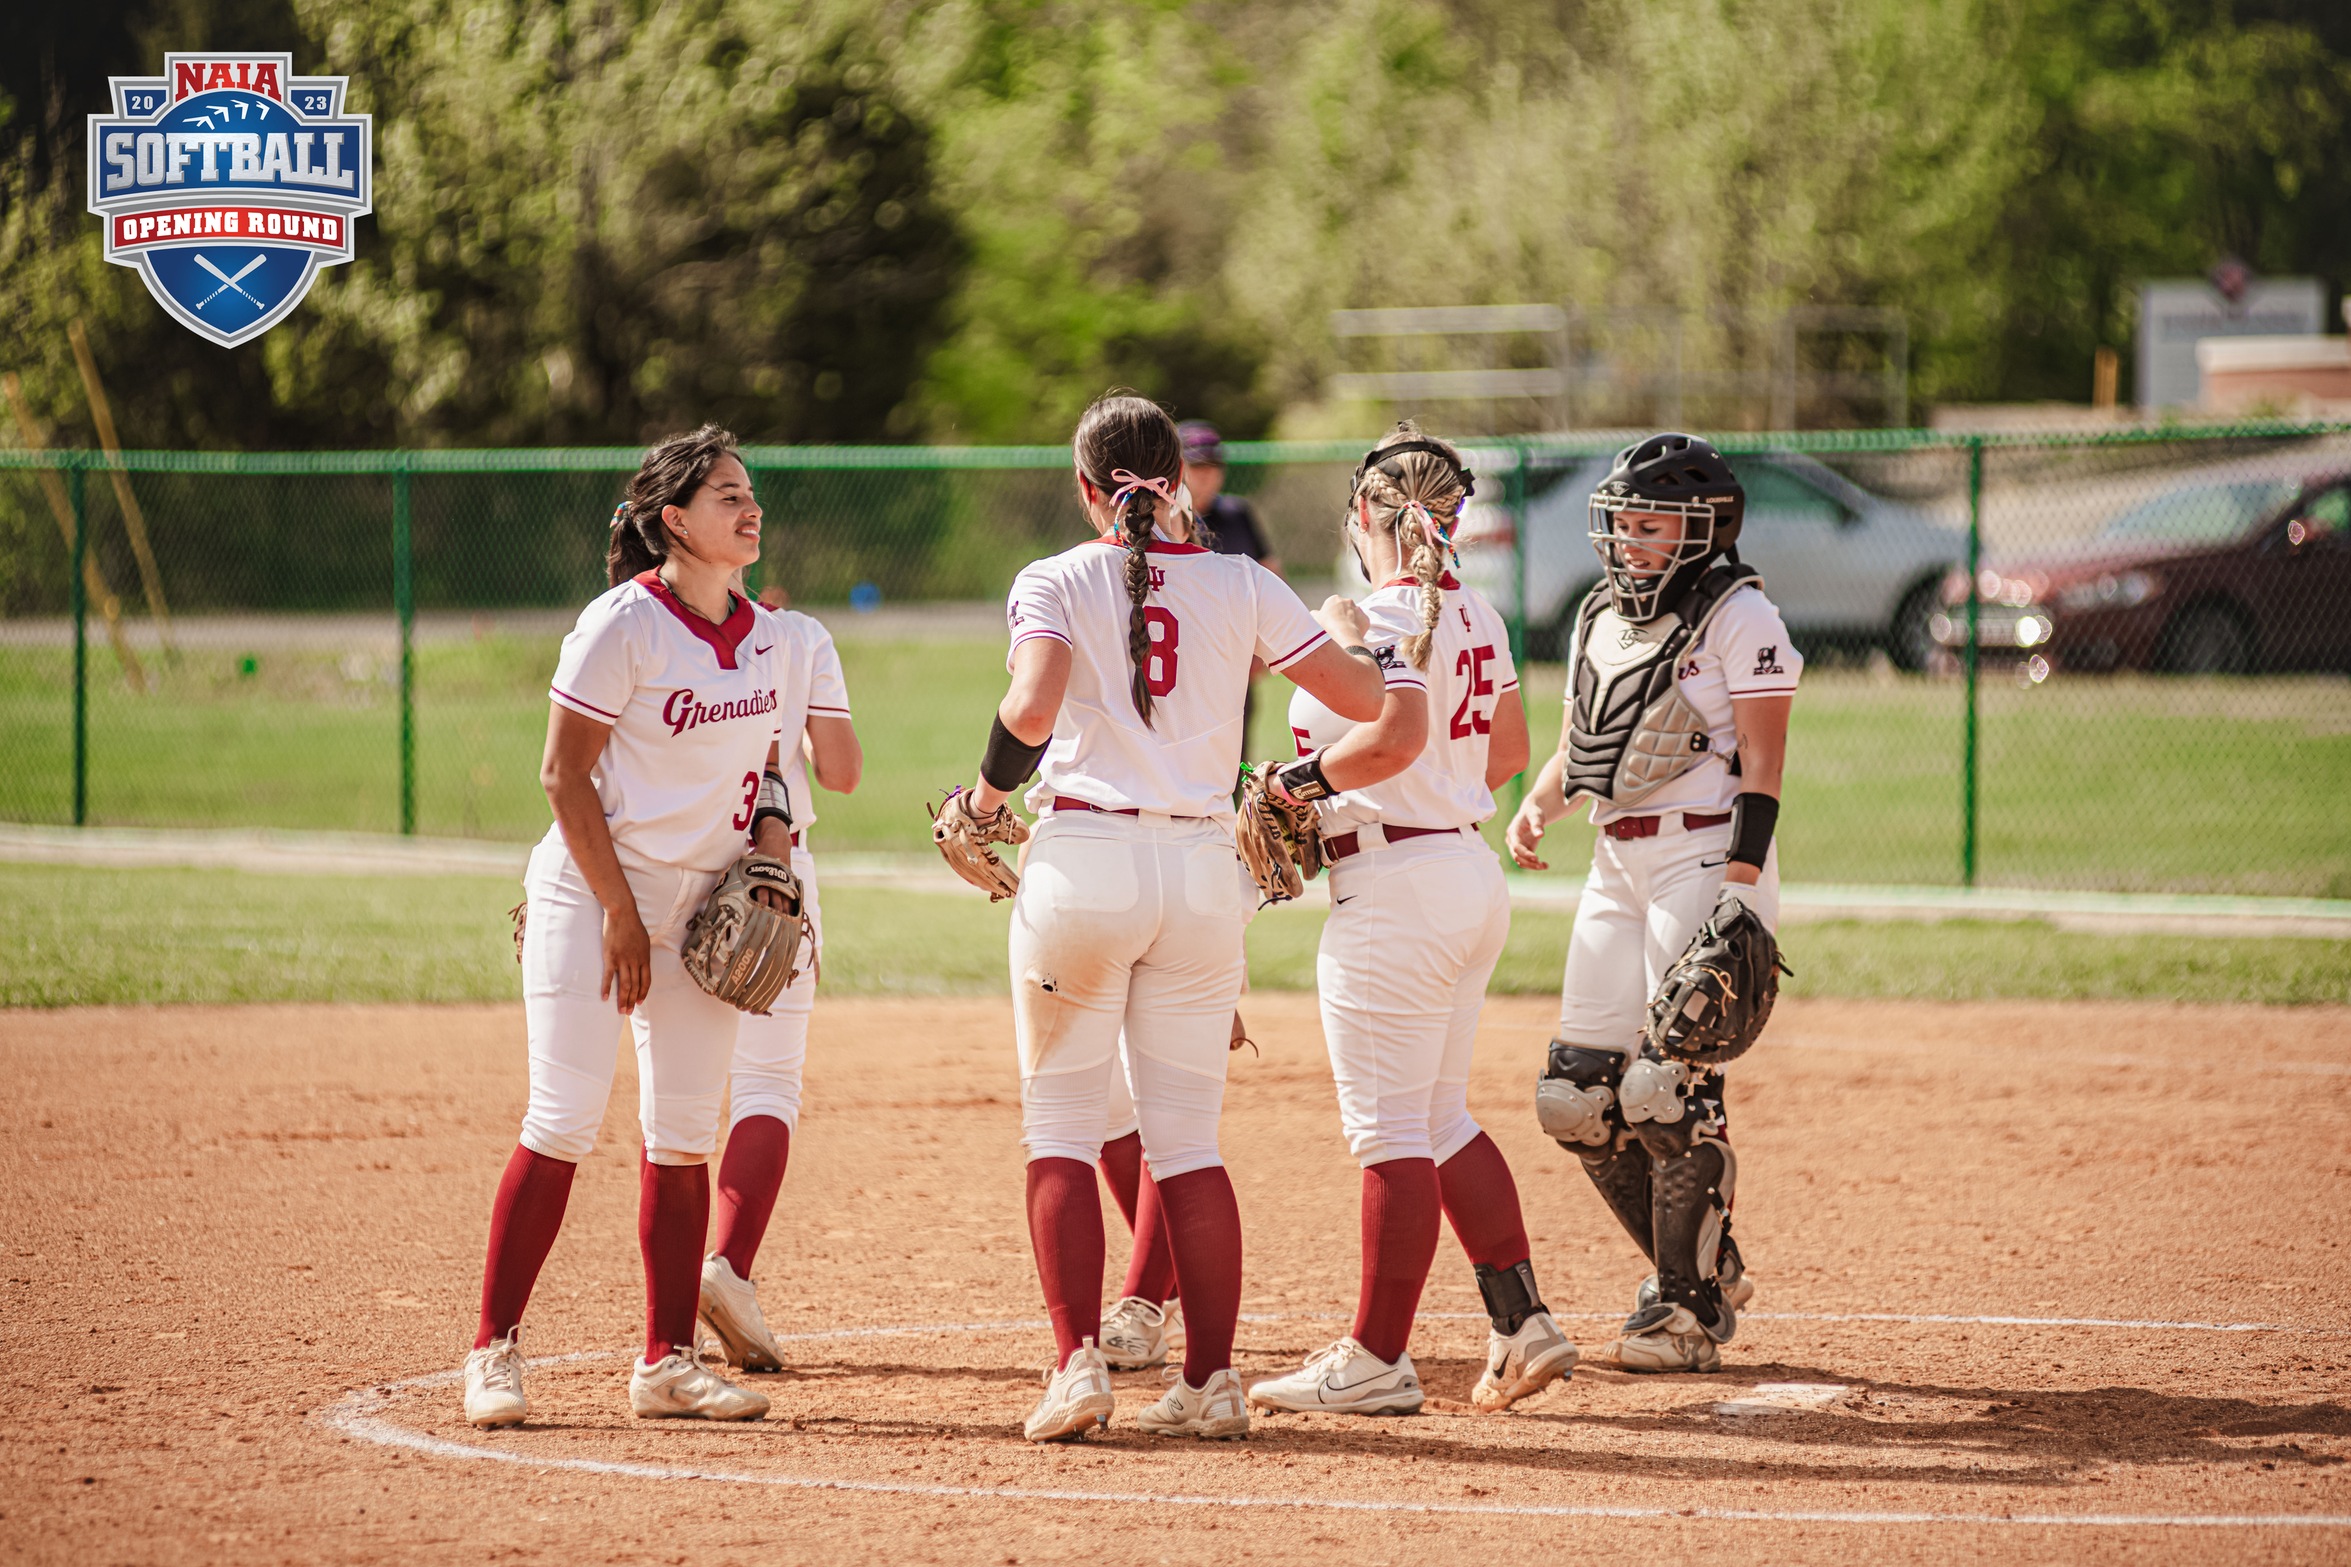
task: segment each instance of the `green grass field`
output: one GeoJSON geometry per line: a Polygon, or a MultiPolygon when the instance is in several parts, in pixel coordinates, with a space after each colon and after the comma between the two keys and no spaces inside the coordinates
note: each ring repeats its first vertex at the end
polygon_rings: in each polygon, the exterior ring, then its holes
{"type": "MultiPolygon", "coordinates": [[[[0,1006],[296,1001],[375,1002],[500,1001],[520,998],[506,915],[520,889],[503,878],[342,878],[0,864],[0,1006]]],[[[1870,924],[1835,922],[1790,927],[1791,994],[1955,999],[2093,997],[2300,1004],[2351,1002],[2351,942],[2311,939],[2116,937],[2064,933],[2040,923],[1870,924]]],[[[845,886],[826,889],[826,994],[1003,994],[1007,908],[964,897],[845,886]]],[[[1305,905],[1262,915],[1250,932],[1252,983],[1262,989],[1311,989],[1321,915],[1312,896],[1305,905]]],[[[1553,994],[1572,921],[1558,914],[1520,912],[1493,987],[1496,993],[1553,994]]]]}
{"type": "MultiPolygon", "coordinates": [[[[1982,882],[2011,885],[2351,897],[2351,681],[2329,677],[2224,680],[2064,679],[2025,689],[2007,675],[1986,675],[1982,708],[1982,882]]],[[[397,716],[387,669],[375,659],[317,651],[261,652],[250,675],[230,653],[192,653],[145,698],[123,688],[102,645],[93,649],[90,808],[93,823],[391,831],[397,826],[397,716]]],[[[1794,882],[1918,884],[1955,882],[1959,868],[1961,693],[1958,683],[1827,669],[1808,679],[1796,707],[1781,837],[1783,874],[1794,882]]],[[[837,850],[928,852],[924,800],[972,771],[1005,676],[994,640],[882,642],[848,638],[841,647],[868,761],[866,783],[853,797],[821,796],[818,843],[837,850]]],[[[536,780],[554,642],[499,634],[418,648],[419,832],[527,840],[549,819],[536,780]]],[[[70,812],[70,678],[64,650],[0,648],[0,820],[63,822],[70,812]]],[[[1538,756],[1556,744],[1562,671],[1546,664],[1530,671],[1527,698],[1538,756]]],[[[1285,681],[1264,684],[1251,754],[1286,752],[1285,681]]],[[[1571,829],[1554,863],[1573,872],[1588,858],[1588,832],[1571,829]]]]}

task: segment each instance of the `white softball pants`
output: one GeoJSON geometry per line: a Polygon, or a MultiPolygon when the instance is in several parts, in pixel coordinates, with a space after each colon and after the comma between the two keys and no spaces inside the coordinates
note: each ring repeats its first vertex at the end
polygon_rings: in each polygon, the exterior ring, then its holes
{"type": "MultiPolygon", "coordinates": [[[[576,1163],[590,1153],[603,1118],[616,1069],[617,1010],[612,999],[600,999],[603,912],[561,840],[552,835],[534,848],[524,880],[528,904],[522,962],[530,1070],[530,1096],[519,1141],[543,1156],[576,1163]]],[[[654,1164],[687,1165],[706,1162],[717,1146],[720,1113],[742,1013],[705,993],[684,970],[678,949],[688,923],[718,882],[718,874],[672,868],[623,868],[652,943],[650,992],[629,1019],[638,1059],[640,1122],[646,1156],[654,1164]]]]}
{"type": "Polygon", "coordinates": [[[1123,1073],[1133,1100],[1145,1156],[1159,1181],[1222,1163],[1218,1138],[1231,1020],[1245,977],[1244,935],[1257,899],[1226,827],[1214,821],[1051,812],[1037,826],[1014,905],[1009,946],[1022,1086],[1023,1140],[1030,1159],[1066,1158],[1095,1163],[1113,1117],[1114,1083],[1123,1073]]]}
{"type": "Polygon", "coordinates": [[[810,1023],[817,983],[816,962],[822,946],[822,919],[813,859],[806,846],[794,846],[789,860],[804,890],[811,944],[802,951],[800,976],[774,1002],[767,1016],[740,1012],[730,1086],[729,1130],[751,1116],[773,1116],[796,1133],[802,1098],[802,1083],[810,1023]]]}
{"type": "MultiPolygon", "coordinates": [[[[1665,973],[1715,907],[1722,886],[1733,829],[1727,824],[1689,832],[1670,817],[1652,837],[1622,840],[1600,834],[1576,914],[1565,964],[1559,1038],[1572,1043],[1619,1048],[1639,1045],[1648,1006],[1665,973]]],[[[1752,903],[1767,926],[1776,930],[1779,910],[1779,874],[1776,845],[1768,853],[1752,903]]]]}
{"type": "Polygon", "coordinates": [[[1477,836],[1460,834],[1409,839],[1343,859],[1330,870],[1331,909],[1322,933],[1317,969],[1322,1019],[1345,1136],[1360,1166],[1404,1158],[1429,1158],[1441,1164],[1478,1136],[1481,1129],[1465,1108],[1472,1056],[1485,991],[1509,933],[1509,901],[1500,862],[1477,836]]]}

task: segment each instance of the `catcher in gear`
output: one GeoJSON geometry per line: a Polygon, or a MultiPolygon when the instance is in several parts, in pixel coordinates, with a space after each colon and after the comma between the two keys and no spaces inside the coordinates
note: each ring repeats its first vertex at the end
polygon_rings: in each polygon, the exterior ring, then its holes
{"type": "Polygon", "coordinates": [[[1536,1091],[1541,1126],[1572,1154],[1651,1264],[1615,1349],[1620,1366],[1634,1371],[1715,1370],[1753,1288],[1730,1230],[1738,1164],[1727,1134],[1722,1067],[1752,1045],[1768,1017],[1782,965],[1774,938],[1780,880],[1774,840],[1790,710],[1803,663],[1757,572],[1737,559],[1746,494],[1729,462],[1705,440],[1667,432],[1624,448],[1590,502],[1590,535],[1605,577],[1577,612],[1568,653],[1568,710],[1559,749],[1544,766],[1505,835],[1517,864],[1540,871],[1544,834],[1586,799],[1599,832],[1564,967],[1561,1020],[1536,1091]]]}

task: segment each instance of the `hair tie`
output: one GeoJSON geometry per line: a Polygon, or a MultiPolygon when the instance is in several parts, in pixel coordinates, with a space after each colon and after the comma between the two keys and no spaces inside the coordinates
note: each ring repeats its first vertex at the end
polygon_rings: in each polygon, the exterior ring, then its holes
{"type": "Polygon", "coordinates": [[[1163,478],[1145,479],[1123,468],[1114,470],[1111,476],[1113,482],[1120,485],[1110,500],[1114,516],[1120,516],[1128,498],[1139,490],[1149,492],[1167,502],[1171,511],[1184,510],[1177,501],[1175,490],[1180,481],[1163,478]]]}

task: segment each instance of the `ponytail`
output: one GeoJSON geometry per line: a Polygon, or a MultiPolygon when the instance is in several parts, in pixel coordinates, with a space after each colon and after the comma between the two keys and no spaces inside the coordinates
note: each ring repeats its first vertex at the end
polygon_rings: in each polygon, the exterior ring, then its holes
{"type": "Polygon", "coordinates": [[[1151,491],[1139,488],[1125,498],[1119,518],[1120,539],[1127,552],[1125,575],[1130,602],[1129,649],[1132,666],[1130,688],[1134,706],[1148,728],[1152,723],[1152,695],[1147,674],[1151,647],[1147,600],[1151,584],[1147,549],[1153,532],[1154,498],[1151,491]]]}
{"type": "Polygon", "coordinates": [[[667,530],[658,526],[647,530],[644,515],[636,511],[631,501],[623,500],[616,508],[611,518],[607,562],[608,586],[615,586],[660,566],[667,558],[667,530]]]}
{"type": "Polygon", "coordinates": [[[1160,501],[1167,501],[1171,522],[1176,518],[1182,473],[1182,442],[1172,418],[1158,404],[1133,393],[1111,392],[1096,400],[1081,418],[1072,440],[1076,464],[1090,483],[1110,497],[1119,542],[1127,552],[1125,575],[1130,602],[1129,641],[1132,701],[1146,727],[1152,724],[1152,695],[1147,674],[1151,648],[1147,599],[1152,585],[1148,555],[1160,501]]]}
{"type": "Polygon", "coordinates": [[[1420,629],[1401,644],[1412,667],[1425,671],[1443,608],[1442,578],[1462,506],[1469,493],[1469,476],[1455,448],[1423,435],[1416,423],[1404,420],[1368,455],[1358,473],[1356,496],[1368,505],[1367,523],[1384,528],[1396,539],[1403,560],[1420,589],[1420,629]],[[1381,452],[1402,447],[1395,457],[1382,460],[1381,452]]]}

